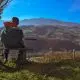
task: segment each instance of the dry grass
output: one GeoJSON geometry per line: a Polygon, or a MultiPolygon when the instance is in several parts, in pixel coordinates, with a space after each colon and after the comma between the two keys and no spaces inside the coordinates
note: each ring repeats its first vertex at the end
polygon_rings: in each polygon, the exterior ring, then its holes
{"type": "Polygon", "coordinates": [[[0,80],[80,80],[80,54],[79,54],[80,52],[76,52],[76,55],[74,60],[72,56],[73,54],[69,52],[68,53],[64,52],[53,52],[55,53],[48,52],[47,55],[44,55],[40,57],[31,57],[29,60],[31,61],[27,62],[27,64],[19,66],[20,67],[16,67],[16,66],[15,62],[7,62],[6,64],[0,63],[0,80]]]}
{"type": "Polygon", "coordinates": [[[80,60],[80,51],[76,51],[75,53],[71,52],[59,52],[61,51],[51,52],[52,51],[45,53],[43,56],[39,57],[33,57],[29,59],[32,61],[44,63],[47,62],[52,62],[64,60],[80,60]]]}

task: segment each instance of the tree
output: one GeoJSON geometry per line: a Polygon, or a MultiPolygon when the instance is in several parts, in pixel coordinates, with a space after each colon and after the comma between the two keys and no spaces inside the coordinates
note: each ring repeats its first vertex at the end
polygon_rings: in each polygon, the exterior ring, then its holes
{"type": "Polygon", "coordinates": [[[1,19],[1,15],[3,12],[4,8],[7,8],[5,7],[9,5],[8,4],[13,0],[0,0],[0,17],[1,19]]]}

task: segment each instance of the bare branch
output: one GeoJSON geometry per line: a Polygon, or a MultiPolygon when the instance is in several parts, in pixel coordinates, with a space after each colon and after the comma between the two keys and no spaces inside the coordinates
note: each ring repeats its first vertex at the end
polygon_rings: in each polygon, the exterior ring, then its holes
{"type": "Polygon", "coordinates": [[[0,15],[1,15],[4,9],[9,3],[10,2],[13,0],[0,0],[0,15]]]}

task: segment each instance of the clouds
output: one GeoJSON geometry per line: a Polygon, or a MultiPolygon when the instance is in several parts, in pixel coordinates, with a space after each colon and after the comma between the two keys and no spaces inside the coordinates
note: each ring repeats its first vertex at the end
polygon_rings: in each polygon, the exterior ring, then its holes
{"type": "Polygon", "coordinates": [[[70,9],[68,10],[71,12],[73,12],[80,11],[80,0],[71,0],[73,1],[70,9]]]}

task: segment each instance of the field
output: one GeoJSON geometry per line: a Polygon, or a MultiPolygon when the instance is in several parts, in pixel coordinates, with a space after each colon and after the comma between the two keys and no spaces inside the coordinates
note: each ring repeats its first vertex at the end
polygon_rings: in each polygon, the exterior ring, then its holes
{"type": "Polygon", "coordinates": [[[73,53],[70,54],[70,52],[66,53],[67,52],[63,53],[65,52],[55,52],[54,54],[50,54],[49,56],[49,51],[47,54],[42,56],[36,57],[30,57],[27,62],[27,63],[23,65],[23,64],[19,66],[17,66],[15,60],[9,61],[6,63],[0,62],[0,80],[80,80],[80,54],[79,54],[80,52],[76,52],[75,57],[73,53]]]}

